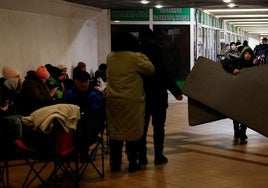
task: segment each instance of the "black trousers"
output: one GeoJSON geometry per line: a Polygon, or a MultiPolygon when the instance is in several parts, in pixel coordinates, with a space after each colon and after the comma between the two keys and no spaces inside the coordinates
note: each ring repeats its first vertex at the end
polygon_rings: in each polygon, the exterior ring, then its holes
{"type": "MultiPolygon", "coordinates": [[[[120,166],[122,162],[122,153],[124,140],[119,140],[111,139],[109,140],[110,148],[110,159],[111,165],[120,166]]],[[[138,158],[138,146],[139,142],[137,141],[126,141],[126,152],[128,159],[129,163],[136,163],[138,158]]]]}
{"type": "Polygon", "coordinates": [[[247,126],[237,121],[233,120],[233,126],[235,133],[238,133],[239,134],[239,138],[240,137],[243,139],[247,139],[246,132],[247,126]]]}
{"type": "Polygon", "coordinates": [[[164,145],[165,131],[165,127],[166,115],[167,105],[151,106],[153,105],[147,104],[146,103],[145,114],[145,121],[144,132],[142,137],[139,142],[140,146],[139,147],[139,157],[146,157],[147,147],[146,148],[147,140],[147,134],[150,121],[150,117],[152,119],[153,131],[153,135],[154,149],[155,157],[160,156],[163,154],[164,145]]]}

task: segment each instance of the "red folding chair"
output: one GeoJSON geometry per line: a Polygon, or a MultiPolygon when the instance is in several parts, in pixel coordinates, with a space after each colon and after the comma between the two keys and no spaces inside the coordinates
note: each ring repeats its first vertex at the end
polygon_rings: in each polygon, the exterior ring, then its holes
{"type": "MultiPolygon", "coordinates": [[[[32,149],[22,142],[23,141],[16,142],[17,147],[20,154],[23,157],[30,168],[28,173],[23,184],[22,188],[29,187],[37,178],[41,183],[42,185],[52,187],[61,187],[65,180],[72,178],[73,187],[79,187],[79,177],[78,156],[76,151],[73,145],[72,134],[73,136],[73,129],[67,133],[56,119],[53,122],[53,128],[49,136],[50,139],[52,139],[51,144],[51,150],[47,153],[45,153],[41,150],[36,149],[32,149]],[[46,179],[42,177],[42,172],[48,165],[50,161],[54,163],[52,171],[46,179]],[[41,163],[41,166],[37,167],[37,163],[41,163]]],[[[70,182],[67,183],[70,184],[70,182]]]]}

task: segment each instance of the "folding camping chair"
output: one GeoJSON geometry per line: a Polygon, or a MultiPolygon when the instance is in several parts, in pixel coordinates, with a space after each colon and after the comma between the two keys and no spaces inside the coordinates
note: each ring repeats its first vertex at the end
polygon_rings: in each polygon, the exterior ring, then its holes
{"type": "Polygon", "coordinates": [[[103,142],[105,141],[106,143],[103,145],[102,149],[103,149],[105,154],[108,155],[110,150],[109,145],[109,136],[107,126],[106,120],[104,123],[104,127],[102,131],[101,132],[101,137],[103,138],[103,142]],[[104,134],[106,138],[105,139],[104,141],[104,138],[104,134]]]}
{"type": "Polygon", "coordinates": [[[88,154],[88,160],[86,161],[81,161],[80,159],[79,174],[79,179],[82,177],[89,164],[94,168],[101,178],[105,177],[104,176],[104,151],[103,135],[99,136],[101,137],[97,137],[95,141],[90,146],[88,154]],[[99,169],[95,163],[95,161],[98,151],[102,152],[101,153],[101,169],[99,169]]]}
{"type": "Polygon", "coordinates": [[[9,120],[5,119],[1,121],[0,134],[0,146],[1,150],[0,161],[0,187],[9,187],[9,161],[12,160],[17,159],[16,153],[13,141],[15,132],[16,131],[15,126],[16,128],[15,124],[11,126],[10,126],[9,122],[10,124],[9,120]]]}
{"type": "Polygon", "coordinates": [[[29,187],[37,178],[41,183],[42,185],[52,187],[60,187],[67,176],[67,174],[69,179],[70,173],[73,180],[74,187],[79,187],[79,183],[78,158],[76,151],[72,144],[73,140],[72,139],[73,131],[66,132],[59,124],[56,118],[53,123],[55,124],[52,131],[50,135],[48,135],[47,141],[51,143],[48,151],[33,149],[29,147],[21,141],[16,141],[17,148],[20,154],[24,159],[30,168],[22,187],[24,188],[29,187]],[[51,161],[55,164],[48,178],[46,179],[43,178],[41,173],[48,165],[51,161]],[[74,166],[71,164],[74,160],[74,166]],[[37,167],[40,162],[41,166],[37,167]],[[57,177],[60,176],[60,178],[57,177]]]}
{"type": "Polygon", "coordinates": [[[9,187],[9,173],[8,164],[8,160],[6,159],[2,160],[0,162],[0,187],[7,188],[5,187],[9,187]]]}

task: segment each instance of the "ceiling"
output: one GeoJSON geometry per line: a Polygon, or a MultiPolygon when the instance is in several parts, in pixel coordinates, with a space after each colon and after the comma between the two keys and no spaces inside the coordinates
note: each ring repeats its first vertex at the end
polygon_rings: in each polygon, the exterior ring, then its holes
{"type": "Polygon", "coordinates": [[[242,29],[250,34],[264,36],[268,37],[268,0],[256,0],[252,1],[246,0],[231,0],[236,6],[232,8],[227,7],[227,3],[225,3],[221,0],[208,0],[204,1],[200,0],[159,0],[161,1],[153,0],[148,0],[152,2],[145,5],[140,3],[140,0],[65,0],[71,2],[104,9],[119,8],[140,8],[138,7],[153,8],[157,3],[161,3],[165,7],[169,8],[173,7],[180,8],[198,8],[203,10],[210,14],[220,18],[220,19],[225,20],[231,24],[242,29]]]}

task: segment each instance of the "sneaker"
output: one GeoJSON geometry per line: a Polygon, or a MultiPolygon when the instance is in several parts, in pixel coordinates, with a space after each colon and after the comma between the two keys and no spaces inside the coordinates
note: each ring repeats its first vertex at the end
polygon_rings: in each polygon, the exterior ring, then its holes
{"type": "Polygon", "coordinates": [[[130,162],[129,164],[128,171],[129,172],[135,172],[140,170],[141,169],[141,165],[140,164],[135,162],[135,163],[130,162]]]}
{"type": "Polygon", "coordinates": [[[155,157],[154,164],[157,165],[163,164],[168,162],[168,160],[164,155],[160,155],[162,156],[155,157]]]}

